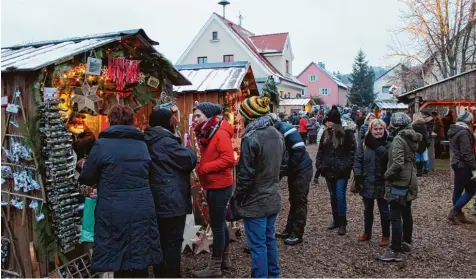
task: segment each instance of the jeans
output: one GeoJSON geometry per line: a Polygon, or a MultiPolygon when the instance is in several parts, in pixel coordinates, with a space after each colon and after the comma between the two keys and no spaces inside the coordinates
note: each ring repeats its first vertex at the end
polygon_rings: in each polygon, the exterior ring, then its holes
{"type": "Polygon", "coordinates": [[[395,252],[401,252],[402,248],[402,241],[410,244],[412,243],[413,221],[411,207],[411,201],[404,206],[396,201],[390,203],[390,215],[392,227],[392,232],[391,249],[395,252]]]}
{"type": "Polygon", "coordinates": [[[471,179],[472,175],[470,169],[466,167],[461,168],[456,165],[451,165],[454,172],[454,184],[453,199],[452,199],[454,207],[453,210],[457,212],[461,212],[462,208],[472,199],[475,194],[475,183],[471,179]]]}
{"type": "Polygon", "coordinates": [[[346,217],[347,208],[346,197],[347,179],[326,179],[327,184],[330,195],[331,205],[332,209],[332,213],[334,217],[346,217]]]}
{"type": "Polygon", "coordinates": [[[312,179],[313,171],[311,165],[308,169],[301,172],[295,173],[290,173],[288,177],[288,185],[289,195],[290,209],[287,221],[286,232],[295,234],[300,238],[302,238],[306,224],[307,220],[308,199],[307,199],[309,191],[311,179],[312,179]]]}
{"type": "Polygon", "coordinates": [[[163,260],[161,264],[154,266],[154,273],[156,278],[180,278],[181,258],[181,249],[186,219],[186,215],[181,216],[164,218],[157,218],[160,236],[160,240],[163,254],[163,260]]]}
{"type": "MultiPolygon", "coordinates": [[[[364,206],[364,232],[368,237],[370,239],[372,235],[372,231],[374,216],[374,209],[375,199],[363,198],[364,206]]],[[[381,199],[377,199],[377,203],[380,214],[381,223],[382,231],[382,236],[386,237],[390,237],[390,214],[388,204],[384,198],[379,198],[381,199]]]]}
{"type": "Polygon", "coordinates": [[[222,258],[224,250],[228,250],[229,244],[229,234],[228,229],[226,225],[226,210],[229,199],[230,200],[232,193],[232,186],[218,189],[211,189],[207,190],[207,200],[209,208],[210,222],[213,234],[212,257],[218,258],[222,258]]]}
{"type": "Polygon", "coordinates": [[[145,269],[141,270],[123,270],[115,272],[114,273],[114,278],[148,278],[149,276],[148,269],[145,269]]]}
{"type": "Polygon", "coordinates": [[[278,265],[278,255],[277,244],[275,236],[275,222],[278,215],[271,215],[273,216],[258,218],[244,218],[244,225],[252,260],[251,278],[279,278],[280,274],[280,269],[278,265]]]}

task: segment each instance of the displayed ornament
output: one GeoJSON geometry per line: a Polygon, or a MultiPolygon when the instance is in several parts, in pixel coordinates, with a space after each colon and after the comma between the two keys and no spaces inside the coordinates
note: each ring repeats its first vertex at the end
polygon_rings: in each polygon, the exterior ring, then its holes
{"type": "Polygon", "coordinates": [[[7,112],[11,114],[17,114],[19,110],[19,105],[14,104],[10,104],[10,102],[7,106],[6,111],[7,112]]]}
{"type": "MultiPolygon", "coordinates": [[[[40,132],[44,135],[42,145],[42,150],[45,155],[45,176],[47,195],[53,218],[53,226],[58,245],[63,251],[79,243],[80,224],[81,220],[80,215],[76,210],[82,206],[76,198],[79,194],[75,188],[76,182],[74,178],[74,174],[76,163],[73,155],[72,140],[72,133],[68,131],[65,125],[65,116],[58,111],[57,104],[62,100],[54,99],[44,103],[41,108],[41,122],[40,132]]],[[[35,218],[37,221],[41,220],[45,217],[38,205],[35,209],[35,218]]],[[[30,174],[28,179],[29,187],[34,188],[37,182],[30,174]]],[[[87,93],[91,90],[86,88],[87,93]]]]}
{"type": "MultiPolygon", "coordinates": [[[[2,237],[1,242],[1,268],[4,269],[7,267],[8,261],[10,244],[10,240],[8,238],[2,237]]],[[[3,279],[3,276],[2,277],[3,279]]]]}
{"type": "Polygon", "coordinates": [[[1,166],[1,177],[5,179],[13,179],[13,174],[12,170],[10,166],[1,166]]]}
{"type": "Polygon", "coordinates": [[[203,251],[210,253],[210,248],[211,242],[210,242],[206,232],[204,231],[200,231],[199,234],[200,235],[191,241],[195,244],[194,254],[196,255],[203,251]]]}
{"type": "Polygon", "coordinates": [[[109,56],[108,61],[108,79],[113,81],[116,85],[116,90],[124,90],[126,83],[135,83],[139,82],[139,78],[140,70],[139,66],[140,60],[129,60],[122,57],[113,57],[109,56]]]}
{"type": "Polygon", "coordinates": [[[11,205],[16,208],[22,210],[24,206],[23,201],[20,201],[16,199],[12,199],[10,202],[11,205]]]}
{"type": "Polygon", "coordinates": [[[101,69],[101,76],[103,79],[107,79],[108,77],[108,68],[105,66],[104,65],[101,69]]]}
{"type": "Polygon", "coordinates": [[[17,128],[21,127],[20,126],[15,120],[10,120],[10,124],[17,128]]]}
{"type": "Polygon", "coordinates": [[[189,213],[186,217],[186,222],[183,236],[182,249],[182,254],[186,248],[189,247],[192,252],[193,250],[193,241],[197,236],[197,232],[200,230],[201,226],[195,225],[194,215],[189,213]]]}
{"type": "Polygon", "coordinates": [[[36,200],[32,200],[29,205],[29,208],[34,209],[36,209],[38,206],[38,202],[36,200]]]}
{"type": "Polygon", "coordinates": [[[145,82],[146,77],[144,73],[142,72],[140,72],[138,78],[139,84],[144,84],[145,82]]]}
{"type": "Polygon", "coordinates": [[[14,183],[14,190],[17,191],[23,189],[24,193],[28,191],[28,187],[27,174],[26,170],[22,170],[22,171],[13,173],[14,183]]]}
{"type": "Polygon", "coordinates": [[[236,222],[227,222],[227,228],[229,232],[230,241],[234,241],[236,242],[240,233],[241,228],[234,223],[236,222]]]}
{"type": "Polygon", "coordinates": [[[158,88],[159,84],[160,84],[160,80],[158,78],[154,77],[151,76],[147,81],[147,85],[154,88],[158,88]]]}
{"type": "Polygon", "coordinates": [[[96,93],[98,89],[98,85],[92,87],[88,84],[85,79],[81,87],[74,87],[75,95],[71,99],[72,102],[77,104],[78,112],[87,112],[93,114],[97,114],[96,109],[97,111],[96,105],[101,99],[96,93]]]}
{"type": "Polygon", "coordinates": [[[101,59],[94,58],[89,56],[87,60],[86,73],[92,75],[97,75],[97,76],[101,75],[101,71],[102,61],[101,59]]]}

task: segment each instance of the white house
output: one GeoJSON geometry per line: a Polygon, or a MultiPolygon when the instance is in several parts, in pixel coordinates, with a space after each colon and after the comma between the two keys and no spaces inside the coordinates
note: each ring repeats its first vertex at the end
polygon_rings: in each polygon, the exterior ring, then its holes
{"type": "Polygon", "coordinates": [[[377,95],[376,96],[375,101],[396,101],[395,95],[401,94],[404,87],[402,82],[399,77],[399,73],[401,73],[403,65],[399,63],[395,66],[374,80],[374,91],[377,95]]]}
{"type": "Polygon", "coordinates": [[[293,68],[292,64],[294,57],[290,41],[290,37],[288,33],[257,35],[230,21],[215,13],[214,12],[179,59],[176,64],[192,64],[226,62],[243,61],[247,61],[251,63],[258,86],[265,81],[267,77],[273,76],[277,84],[278,90],[291,98],[302,97],[306,91],[306,86],[293,76],[293,68]]]}

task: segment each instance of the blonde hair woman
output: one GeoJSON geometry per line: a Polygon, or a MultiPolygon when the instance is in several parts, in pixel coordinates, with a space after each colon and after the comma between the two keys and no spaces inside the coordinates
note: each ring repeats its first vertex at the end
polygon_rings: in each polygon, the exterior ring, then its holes
{"type": "Polygon", "coordinates": [[[361,144],[359,144],[355,158],[354,165],[355,184],[361,189],[360,193],[363,199],[364,207],[364,233],[360,236],[359,241],[369,241],[372,236],[372,230],[374,214],[374,205],[376,200],[379,209],[382,229],[382,237],[379,246],[384,247],[389,244],[390,230],[390,216],[388,204],[384,198],[385,190],[385,179],[383,175],[386,170],[388,159],[388,150],[389,144],[387,140],[388,136],[386,130],[386,125],[384,121],[380,119],[373,119],[368,126],[368,130],[361,144]]]}

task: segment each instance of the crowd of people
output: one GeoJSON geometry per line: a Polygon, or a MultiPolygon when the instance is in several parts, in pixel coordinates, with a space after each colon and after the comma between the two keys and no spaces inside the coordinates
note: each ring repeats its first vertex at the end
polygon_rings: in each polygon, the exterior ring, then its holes
{"type": "Polygon", "coordinates": [[[193,127],[200,150],[199,155],[183,144],[176,134],[177,118],[169,109],[154,109],[150,115],[149,127],[142,131],[134,127],[134,112],[129,106],[115,105],[108,114],[110,127],[102,132],[92,148],[81,162],[80,183],[96,187],[98,197],[95,218],[95,235],[92,267],[93,271],[114,272],[114,277],[148,277],[148,267],[153,265],[155,277],[181,278],[181,249],[187,213],[192,214],[190,175],[195,171],[202,187],[206,190],[213,240],[210,260],[205,268],[192,273],[199,278],[222,277],[222,271],[231,268],[229,234],[226,224],[226,213],[230,203],[243,220],[247,243],[251,256],[251,276],[255,278],[280,277],[276,236],[289,245],[297,245],[302,242],[306,224],[309,187],[313,179],[313,165],[315,166],[314,183],[318,184],[321,176],[325,179],[328,188],[332,213],[329,230],[337,230],[337,235],[345,235],[348,220],[346,194],[349,183],[353,192],[362,195],[364,207],[364,230],[357,241],[369,241],[372,237],[375,202],[379,210],[382,231],[380,246],[389,248],[375,257],[383,262],[403,261],[403,253],[411,253],[413,228],[412,203],[418,196],[418,177],[428,170],[428,149],[434,132],[438,141],[448,138],[452,153],[451,166],[455,173],[453,205],[447,219],[454,224],[473,222],[464,215],[462,209],[475,196],[476,164],[472,113],[464,112],[456,119],[453,112],[448,118],[455,123],[447,126],[438,116],[422,113],[413,115],[413,120],[405,113],[385,114],[381,120],[371,113],[360,115],[357,109],[342,114],[335,105],[325,114],[322,110],[311,116],[293,114],[286,123],[283,116],[270,113],[269,98],[253,96],[241,103],[239,111],[245,122],[239,160],[235,159],[232,144],[234,129],[224,118],[221,105],[206,102],[198,104],[193,110],[193,127]],[[280,182],[283,177],[287,177],[290,207],[286,227],[275,233],[275,222],[281,207],[280,182]],[[319,145],[314,163],[306,149],[306,143],[319,145]],[[236,187],[233,192],[232,167],[237,170],[236,187]]]}

